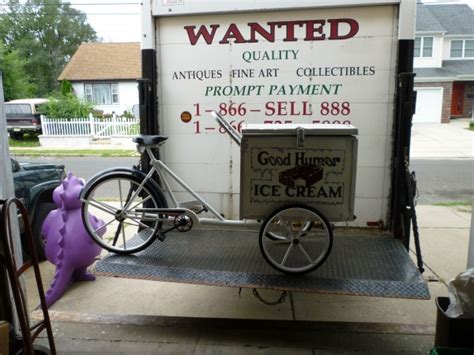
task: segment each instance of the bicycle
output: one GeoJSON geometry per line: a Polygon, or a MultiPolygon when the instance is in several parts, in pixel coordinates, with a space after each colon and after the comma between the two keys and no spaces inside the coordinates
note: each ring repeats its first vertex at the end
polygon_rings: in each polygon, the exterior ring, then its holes
{"type": "MultiPolygon", "coordinates": [[[[99,173],[88,182],[81,193],[82,209],[82,216],[86,229],[94,241],[108,251],[118,254],[127,255],[142,251],[158,239],[163,242],[170,231],[189,232],[196,224],[231,226],[260,226],[259,237],[259,246],[264,259],[273,267],[281,272],[289,274],[304,274],[314,270],[324,263],[331,251],[333,240],[332,224],[317,209],[303,204],[289,204],[279,207],[262,221],[258,220],[230,220],[225,218],[188,185],[161,160],[154,157],[153,150],[165,144],[167,137],[158,135],[140,135],[133,138],[139,152],[148,154],[151,168],[148,174],[137,168],[113,168],[99,173]],[[167,178],[171,178],[196,200],[190,201],[178,201],[167,178]],[[90,214],[104,216],[105,223],[95,230],[90,221],[90,214]],[[201,217],[201,213],[210,213],[213,217],[201,217]],[[113,198],[108,197],[111,190],[117,195],[113,198]],[[161,185],[152,177],[156,174],[161,185]]],[[[241,136],[232,126],[219,115],[213,111],[214,117],[236,143],[240,145],[241,136]]]]}

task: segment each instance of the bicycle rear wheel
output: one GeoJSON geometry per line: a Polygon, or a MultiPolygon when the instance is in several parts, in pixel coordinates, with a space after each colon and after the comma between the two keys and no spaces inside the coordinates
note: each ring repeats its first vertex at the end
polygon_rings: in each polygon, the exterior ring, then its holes
{"type": "Polygon", "coordinates": [[[149,246],[155,239],[160,229],[162,224],[159,220],[159,215],[155,209],[165,207],[166,202],[162,200],[162,195],[149,180],[140,188],[143,181],[142,177],[122,172],[103,176],[91,184],[83,194],[82,216],[86,229],[93,240],[107,250],[119,254],[131,254],[142,250],[149,246]],[[104,221],[102,225],[96,226],[92,221],[92,215],[104,221]]]}
{"type": "Polygon", "coordinates": [[[326,259],[329,255],[332,247],[333,236],[330,224],[324,216],[314,209],[303,205],[293,205],[280,208],[273,212],[271,216],[262,224],[259,236],[259,243],[261,252],[263,256],[270,265],[281,272],[291,274],[303,274],[313,271],[323,264],[326,259]]]}

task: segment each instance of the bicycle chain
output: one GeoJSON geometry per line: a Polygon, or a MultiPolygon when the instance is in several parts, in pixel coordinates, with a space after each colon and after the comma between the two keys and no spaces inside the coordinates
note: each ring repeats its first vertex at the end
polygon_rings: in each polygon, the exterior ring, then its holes
{"type": "Polygon", "coordinates": [[[286,301],[286,298],[288,294],[288,291],[282,291],[282,292],[279,298],[275,301],[268,301],[262,298],[262,296],[261,296],[256,288],[253,288],[252,291],[253,295],[260,301],[266,305],[273,306],[280,304],[286,301]]]}

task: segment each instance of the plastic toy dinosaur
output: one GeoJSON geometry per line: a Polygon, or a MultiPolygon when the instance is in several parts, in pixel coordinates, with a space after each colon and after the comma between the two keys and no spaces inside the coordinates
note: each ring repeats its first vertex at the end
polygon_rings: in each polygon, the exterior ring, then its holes
{"type": "MultiPolygon", "coordinates": [[[[101,247],[90,238],[83,224],[81,216],[81,203],[79,196],[84,185],[84,180],[76,178],[72,173],[68,173],[66,178],[62,182],[53,192],[53,201],[59,208],[50,212],[44,222],[42,228],[42,235],[46,243],[45,254],[48,260],[56,266],[54,278],[45,296],[48,307],[60,298],[72,281],[95,281],[95,276],[87,271],[87,267],[92,264],[101,251],[101,247]]],[[[101,228],[101,236],[106,230],[103,221],[90,214],[89,219],[94,229],[101,228]]]]}

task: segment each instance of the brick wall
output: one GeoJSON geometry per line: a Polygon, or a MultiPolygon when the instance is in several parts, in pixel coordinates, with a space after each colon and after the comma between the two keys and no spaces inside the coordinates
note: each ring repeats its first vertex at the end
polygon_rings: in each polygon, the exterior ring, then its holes
{"type": "Polygon", "coordinates": [[[419,83],[415,83],[415,87],[443,87],[443,95],[442,112],[441,123],[449,123],[451,114],[451,104],[452,86],[452,82],[439,82],[419,83]]]}

